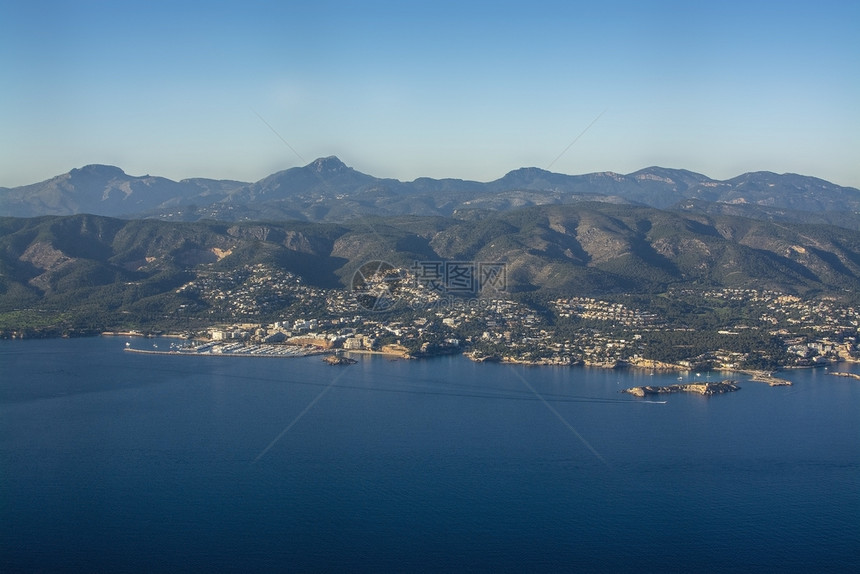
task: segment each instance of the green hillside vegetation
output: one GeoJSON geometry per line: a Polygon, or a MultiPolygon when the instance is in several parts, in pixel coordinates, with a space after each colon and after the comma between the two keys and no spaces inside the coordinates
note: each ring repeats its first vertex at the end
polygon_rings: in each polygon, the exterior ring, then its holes
{"type": "MultiPolygon", "coordinates": [[[[638,294],[651,298],[674,287],[685,286],[700,290],[713,287],[768,289],[802,296],[828,293],[843,297],[860,291],[860,232],[826,225],[788,225],[727,215],[666,211],[647,207],[584,202],[573,205],[538,206],[503,212],[468,212],[452,218],[406,216],[357,219],[338,224],[300,222],[230,223],[211,221],[172,223],[155,220],[122,220],[89,215],[43,217],[28,219],[0,218],[0,329],[73,330],[185,325],[208,322],[219,312],[212,305],[178,289],[193,278],[212,272],[230,274],[259,263],[302,278],[309,285],[327,288],[347,287],[355,271],[367,261],[382,260],[407,270],[416,261],[464,261],[505,263],[507,270],[507,294],[514,297],[535,296],[538,300],[556,296],[638,294]]],[[[273,312],[289,304],[287,300],[266,307],[273,312]]]]}

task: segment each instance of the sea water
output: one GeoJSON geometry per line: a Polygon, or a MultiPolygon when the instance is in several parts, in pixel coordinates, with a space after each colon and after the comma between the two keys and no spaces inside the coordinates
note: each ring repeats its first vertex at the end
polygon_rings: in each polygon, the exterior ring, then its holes
{"type": "MultiPolygon", "coordinates": [[[[124,352],[126,338],[0,342],[0,571],[402,571],[724,571],[860,572],[860,380],[830,376],[824,369],[785,372],[792,387],[769,387],[738,375],[741,391],[710,397],[679,393],[646,400],[619,393],[628,386],[677,383],[678,374],[474,363],[460,356],[413,361],[361,355],[353,366],[327,366],[318,356],[283,359],[142,355],[124,352]]],[[[168,340],[133,339],[133,348],[168,347],[168,340]]],[[[720,380],[729,374],[688,373],[684,380],[720,380]]]]}

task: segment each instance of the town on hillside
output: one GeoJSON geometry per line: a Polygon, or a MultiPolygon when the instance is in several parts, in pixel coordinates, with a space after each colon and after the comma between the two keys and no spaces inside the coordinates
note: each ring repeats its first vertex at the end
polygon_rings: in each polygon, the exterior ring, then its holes
{"type": "Polygon", "coordinates": [[[253,350],[255,345],[284,346],[322,351],[375,352],[413,358],[461,352],[475,361],[502,361],[511,363],[699,370],[774,370],[787,367],[807,367],[860,358],[857,335],[860,318],[855,307],[844,305],[831,296],[811,300],[767,290],[725,288],[702,291],[680,288],[658,296],[624,295],[602,298],[580,296],[560,297],[536,303],[503,291],[483,292],[471,297],[456,297],[427,282],[417,281],[410,269],[386,269],[362,284],[360,290],[324,289],[307,285],[297,276],[261,263],[233,273],[211,271],[183,285],[177,292],[193,296],[200,309],[177,308],[176,315],[207,310],[212,327],[185,334],[196,341],[206,341],[206,350],[253,350]]]}

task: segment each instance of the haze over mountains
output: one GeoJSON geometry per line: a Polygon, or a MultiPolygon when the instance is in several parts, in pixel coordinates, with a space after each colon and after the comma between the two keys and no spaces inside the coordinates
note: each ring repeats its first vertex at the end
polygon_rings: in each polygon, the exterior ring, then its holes
{"type": "Polygon", "coordinates": [[[236,221],[278,220],[343,221],[362,216],[430,215],[448,217],[467,210],[503,211],[528,206],[593,201],[746,216],[764,220],[827,223],[858,229],[855,214],[860,212],[860,190],[801,175],[752,172],[722,182],[687,170],[651,167],[626,175],[607,172],[568,176],[536,168],[519,168],[496,180],[485,183],[465,180],[420,178],[410,182],[379,178],[356,171],[335,157],[319,158],[307,165],[277,172],[255,183],[197,178],[175,181],[155,176],[130,176],[115,166],[89,165],[39,183],[9,189],[0,187],[0,215],[23,217],[85,213],[126,218],[156,218],[179,221],[209,219],[236,221]]]}
{"type": "Polygon", "coordinates": [[[180,288],[188,282],[220,273],[240,279],[254,263],[292,273],[313,286],[345,288],[359,266],[380,259],[405,269],[420,261],[481,261],[505,264],[509,295],[531,297],[636,293],[653,296],[677,287],[701,290],[724,287],[766,289],[805,296],[856,297],[860,286],[860,191],[806,176],[755,172],[720,182],[689,171],[652,167],[627,175],[604,173],[570,176],[533,168],[518,169],[491,183],[423,178],[410,182],[376,178],[356,171],[332,156],[274,174],[253,184],[193,178],[177,182],[155,176],[129,176],[117,167],[90,165],[34,185],[0,190],[0,327],[14,331],[24,325],[67,325],[99,330],[120,324],[157,323],[181,310],[207,318],[212,309],[180,288]]]}

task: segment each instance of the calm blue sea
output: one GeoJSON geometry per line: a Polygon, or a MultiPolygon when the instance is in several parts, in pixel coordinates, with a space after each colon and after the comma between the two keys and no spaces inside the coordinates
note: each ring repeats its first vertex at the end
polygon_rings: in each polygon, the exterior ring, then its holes
{"type": "MultiPolygon", "coordinates": [[[[412,362],[365,356],[349,367],[329,367],[317,357],[272,359],[147,356],[124,353],[125,338],[0,342],[0,572],[334,571],[507,571],[860,572],[860,381],[829,376],[822,369],[786,373],[795,386],[775,388],[744,381],[740,392],[720,396],[668,395],[661,404],[618,393],[630,385],[673,383],[678,376],[581,368],[528,367],[473,363],[459,356],[412,362]]],[[[131,345],[151,349],[153,340],[134,339],[131,345]]]]}

